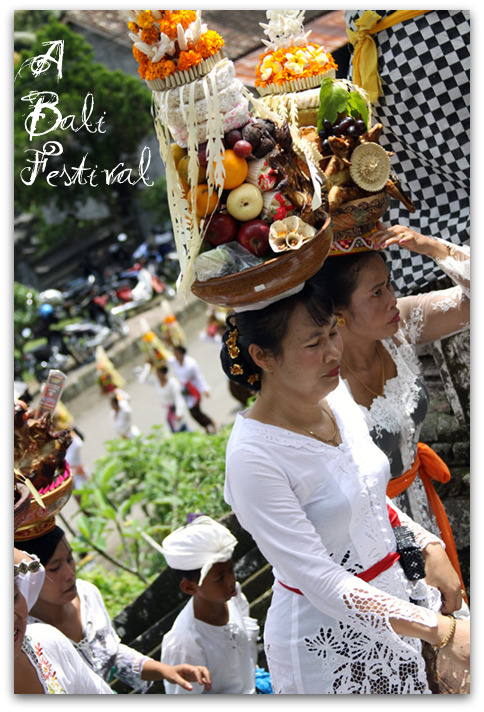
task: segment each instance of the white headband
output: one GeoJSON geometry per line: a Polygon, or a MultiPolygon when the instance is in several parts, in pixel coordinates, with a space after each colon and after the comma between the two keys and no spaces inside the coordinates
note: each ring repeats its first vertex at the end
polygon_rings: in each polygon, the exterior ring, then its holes
{"type": "Polygon", "coordinates": [[[256,303],[238,307],[234,307],[235,313],[250,311],[260,310],[268,306],[281,300],[296,294],[302,290],[305,285],[305,282],[302,283],[275,296],[262,301],[256,303]]]}
{"type": "Polygon", "coordinates": [[[162,541],[162,552],[168,565],[174,569],[187,571],[201,569],[201,574],[198,584],[202,584],[205,577],[215,563],[224,562],[231,558],[234,549],[238,541],[228,529],[211,518],[202,514],[190,523],[174,531],[162,541]]]}
{"type": "Polygon", "coordinates": [[[14,579],[21,594],[26,600],[28,612],[30,611],[36,602],[43,585],[45,576],[45,570],[43,566],[35,555],[25,554],[31,557],[32,561],[26,558],[19,563],[14,565],[14,579]]]}

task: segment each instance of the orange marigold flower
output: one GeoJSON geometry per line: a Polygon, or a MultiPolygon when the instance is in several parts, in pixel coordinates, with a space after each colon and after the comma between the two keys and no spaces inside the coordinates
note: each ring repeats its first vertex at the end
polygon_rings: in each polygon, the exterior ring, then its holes
{"type": "Polygon", "coordinates": [[[200,54],[192,50],[191,50],[181,52],[178,60],[177,67],[178,71],[187,71],[190,67],[198,65],[202,60],[202,58],[200,54]]]}
{"type": "Polygon", "coordinates": [[[141,28],[145,29],[153,26],[155,19],[150,11],[141,11],[137,17],[137,23],[141,28]]]}
{"type": "Polygon", "coordinates": [[[195,11],[173,11],[168,14],[168,13],[161,19],[158,22],[159,27],[161,32],[165,34],[171,39],[177,39],[177,27],[180,23],[185,31],[191,23],[195,21],[197,16],[195,11]]]}
{"type": "Polygon", "coordinates": [[[255,85],[264,87],[271,84],[280,85],[292,80],[316,76],[337,67],[332,56],[329,52],[325,52],[328,61],[323,65],[316,60],[315,54],[323,48],[313,43],[308,43],[307,47],[299,47],[283,48],[279,50],[269,51],[261,55],[259,63],[256,69],[256,76],[255,85]],[[291,64],[291,60],[287,55],[293,55],[301,51],[306,54],[307,65],[300,71],[296,73],[285,64],[291,64]],[[278,70],[273,72],[267,79],[263,79],[261,70],[264,60],[270,56],[270,63],[274,68],[278,66],[278,70]]]}
{"type": "Polygon", "coordinates": [[[212,30],[208,30],[200,39],[197,44],[196,49],[201,55],[205,59],[212,56],[217,53],[222,46],[224,46],[224,41],[218,33],[212,30]]]}
{"type": "Polygon", "coordinates": [[[159,33],[156,27],[150,27],[152,28],[143,29],[141,33],[141,40],[147,44],[154,44],[158,41],[159,37],[159,33]]]}

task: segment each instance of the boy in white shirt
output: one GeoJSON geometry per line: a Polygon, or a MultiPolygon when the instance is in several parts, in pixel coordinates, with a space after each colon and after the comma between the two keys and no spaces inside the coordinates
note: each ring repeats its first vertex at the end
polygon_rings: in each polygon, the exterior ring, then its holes
{"type": "Polygon", "coordinates": [[[166,694],[256,694],[255,681],[257,657],[256,643],[259,632],[257,621],[249,616],[249,605],[235,577],[232,556],[237,541],[228,529],[208,516],[201,515],[189,524],[174,531],[162,543],[163,553],[168,565],[179,574],[181,590],[191,597],[176,619],[172,629],[163,637],[161,659],[166,663],[175,665],[178,660],[207,666],[210,671],[212,684],[210,691],[194,689],[188,691],[164,681],[166,694]]]}

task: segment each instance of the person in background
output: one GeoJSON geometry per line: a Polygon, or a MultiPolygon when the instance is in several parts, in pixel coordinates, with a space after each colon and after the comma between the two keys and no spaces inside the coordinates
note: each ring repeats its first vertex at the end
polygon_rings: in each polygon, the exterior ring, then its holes
{"type": "Polygon", "coordinates": [[[188,423],[188,412],[186,403],[182,393],[182,388],[177,378],[169,375],[169,371],[167,365],[156,367],[154,375],[150,373],[142,382],[146,381],[154,386],[161,406],[163,410],[165,422],[172,433],[185,432],[189,430],[188,423]]]}
{"type": "Polygon", "coordinates": [[[175,570],[180,580],[180,590],[191,598],[176,619],[171,629],[163,636],[161,658],[174,665],[185,658],[210,668],[212,683],[211,689],[194,688],[188,691],[169,682],[164,682],[166,694],[255,694],[257,651],[256,644],[259,628],[257,621],[249,616],[249,605],[235,576],[232,556],[237,540],[227,528],[206,515],[201,515],[186,525],[176,530],[162,541],[163,554],[169,567],[175,570]]]}
{"type": "Polygon", "coordinates": [[[76,652],[68,639],[53,626],[42,623],[28,623],[28,613],[36,601],[45,579],[45,569],[37,558],[26,555],[22,550],[14,548],[14,648],[13,655],[14,677],[14,694],[114,694],[109,685],[89,668],[76,652]]]}
{"type": "Polygon", "coordinates": [[[205,429],[207,433],[216,433],[216,426],[213,420],[205,413],[201,409],[201,403],[202,395],[208,397],[210,394],[210,389],[202,373],[199,365],[195,359],[187,354],[187,350],[184,346],[180,345],[174,349],[174,354],[168,358],[168,363],[173,369],[176,376],[182,387],[182,391],[185,398],[190,413],[194,420],[198,423],[205,429]]]}
{"type": "MultiPolygon", "coordinates": [[[[343,345],[334,312],[330,291],[322,281],[309,280],[267,302],[239,308],[229,318],[221,358],[226,375],[241,374],[259,392],[255,404],[237,416],[227,446],[224,496],[242,527],[250,533],[264,557],[272,565],[275,581],[264,630],[264,644],[274,694],[431,694],[421,641],[444,651],[456,667],[469,669],[469,622],[441,614],[441,593],[425,581],[425,562],[434,555],[432,543],[443,545],[437,537],[410,520],[387,499],[386,488],[391,475],[387,456],[374,444],[362,412],[339,377],[343,345]],[[397,546],[403,524],[415,539],[410,558],[406,546],[397,546]]],[[[454,610],[461,606],[460,594],[455,595],[454,610]]]]}
{"type": "Polygon", "coordinates": [[[69,645],[75,649],[75,654],[81,663],[85,662],[101,681],[110,682],[115,676],[139,692],[145,693],[153,681],[164,679],[190,690],[193,683],[210,688],[210,674],[205,667],[182,663],[172,666],[152,659],[121,643],[109,617],[99,590],[92,583],[76,578],[76,565],[69,545],[61,528],[56,526],[51,532],[37,538],[16,543],[28,554],[39,559],[45,569],[45,579],[37,599],[30,612],[29,622],[53,625],[69,639],[69,645]]]}
{"type": "Polygon", "coordinates": [[[132,439],[140,435],[140,431],[138,427],[132,423],[132,410],[127,395],[122,393],[118,390],[110,397],[111,411],[111,424],[116,433],[117,437],[125,439],[132,439]]]}

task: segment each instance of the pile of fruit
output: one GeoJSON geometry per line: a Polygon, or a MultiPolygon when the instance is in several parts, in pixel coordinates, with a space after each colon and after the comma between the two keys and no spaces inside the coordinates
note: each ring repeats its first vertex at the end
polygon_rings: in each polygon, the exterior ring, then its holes
{"type": "Polygon", "coordinates": [[[194,201],[199,227],[203,236],[201,252],[229,242],[236,242],[257,257],[264,258],[270,255],[269,233],[271,222],[283,219],[294,213],[296,208],[277,188],[279,178],[267,159],[278,145],[280,129],[272,120],[251,117],[248,123],[236,129],[232,129],[223,135],[224,152],[222,159],[224,171],[224,178],[220,200],[215,190],[211,192],[207,180],[208,161],[205,142],[198,146],[198,182],[196,186],[190,185],[188,172],[189,158],[187,150],[172,142],[171,146],[179,178],[189,205],[194,201]]]}

